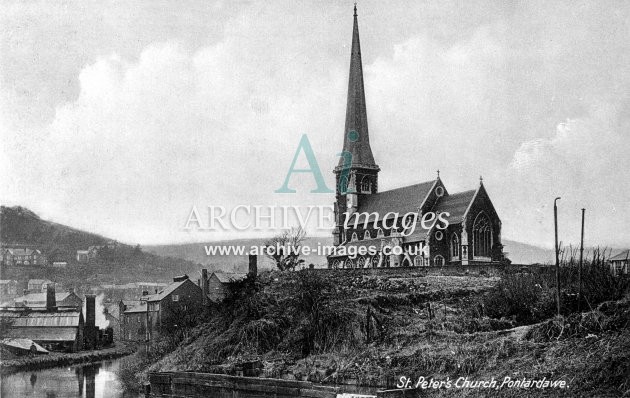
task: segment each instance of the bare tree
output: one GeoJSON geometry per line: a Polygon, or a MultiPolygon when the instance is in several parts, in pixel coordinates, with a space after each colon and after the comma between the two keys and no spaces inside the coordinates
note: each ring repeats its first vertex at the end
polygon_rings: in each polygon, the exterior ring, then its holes
{"type": "Polygon", "coordinates": [[[276,263],[277,268],[282,271],[289,270],[293,270],[299,265],[305,262],[304,260],[299,258],[301,253],[301,246],[306,237],[306,233],[302,227],[287,229],[277,236],[272,238],[265,242],[265,246],[267,249],[267,256],[276,263]]]}

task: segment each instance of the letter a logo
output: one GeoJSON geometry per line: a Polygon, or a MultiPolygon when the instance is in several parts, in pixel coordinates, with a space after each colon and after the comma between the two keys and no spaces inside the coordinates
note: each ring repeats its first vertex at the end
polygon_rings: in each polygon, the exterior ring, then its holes
{"type": "Polygon", "coordinates": [[[297,191],[288,187],[290,178],[293,173],[312,173],[318,188],[313,190],[310,193],[334,193],[326,185],[312,148],[306,134],[304,134],[301,139],[286,178],[282,187],[274,191],[277,193],[294,193],[297,191]],[[310,168],[306,169],[296,169],[295,166],[301,150],[304,152],[310,168]]]}

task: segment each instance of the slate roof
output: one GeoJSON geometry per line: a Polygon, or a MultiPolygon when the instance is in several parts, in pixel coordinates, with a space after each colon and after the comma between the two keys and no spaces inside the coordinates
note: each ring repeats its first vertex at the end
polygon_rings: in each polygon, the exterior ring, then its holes
{"type": "Polygon", "coordinates": [[[0,339],[0,344],[10,347],[18,348],[26,351],[30,351],[32,346],[34,345],[38,353],[48,353],[49,351],[44,348],[30,339],[22,338],[6,338],[1,340],[0,339]]]}
{"type": "Polygon", "coordinates": [[[222,283],[228,283],[238,281],[246,278],[248,274],[244,273],[235,273],[219,272],[215,272],[212,274],[216,275],[217,279],[222,283]]]}
{"type": "MultiPolygon", "coordinates": [[[[18,297],[14,299],[10,302],[4,303],[0,306],[6,307],[21,303],[27,306],[33,307],[42,306],[42,307],[46,305],[46,293],[31,293],[26,295],[18,297]]],[[[62,302],[67,299],[74,295],[80,300],[80,299],[75,293],[65,292],[55,293],[55,298],[58,305],[63,304],[62,302]]]]}
{"type": "Polygon", "coordinates": [[[6,251],[7,251],[13,255],[30,255],[34,253],[38,254],[42,254],[39,250],[35,250],[26,248],[15,248],[11,249],[6,249],[6,251]]]}
{"type": "Polygon", "coordinates": [[[15,312],[5,311],[0,313],[0,318],[9,318],[13,320],[12,327],[15,328],[23,328],[40,327],[45,328],[56,327],[78,327],[81,316],[81,311],[68,311],[46,312],[15,312]]]}
{"type": "Polygon", "coordinates": [[[383,218],[387,212],[398,212],[401,216],[409,212],[417,212],[418,210],[436,182],[436,180],[433,180],[408,186],[364,196],[360,202],[357,212],[379,212],[379,217],[383,218]]]}
{"type": "Polygon", "coordinates": [[[624,261],[630,259],[630,248],[629,250],[625,250],[612,257],[609,261],[624,261]]]}
{"type": "Polygon", "coordinates": [[[54,283],[53,281],[46,279],[31,279],[27,281],[29,285],[34,284],[41,285],[39,284],[50,283],[54,283]]]}
{"type": "MultiPolygon", "coordinates": [[[[145,296],[148,301],[160,301],[169,295],[178,288],[190,280],[186,275],[185,278],[182,276],[175,278],[177,279],[183,279],[174,282],[170,284],[156,294],[145,296]]],[[[195,284],[192,281],[190,282],[195,284]]]]}
{"type": "Polygon", "coordinates": [[[438,202],[433,211],[436,213],[440,213],[447,212],[451,214],[447,218],[450,224],[456,224],[462,222],[465,214],[477,191],[475,190],[461,192],[442,197],[438,202]]]}

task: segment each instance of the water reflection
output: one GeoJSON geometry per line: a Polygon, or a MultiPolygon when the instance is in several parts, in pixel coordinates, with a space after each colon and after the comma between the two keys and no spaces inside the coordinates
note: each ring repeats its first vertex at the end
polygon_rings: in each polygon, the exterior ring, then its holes
{"type": "Polygon", "coordinates": [[[82,365],[21,372],[2,376],[0,390],[0,397],[47,397],[54,398],[69,397],[92,398],[123,398],[137,397],[138,395],[124,392],[117,377],[116,372],[120,364],[120,360],[116,360],[87,365],[82,365]]]}

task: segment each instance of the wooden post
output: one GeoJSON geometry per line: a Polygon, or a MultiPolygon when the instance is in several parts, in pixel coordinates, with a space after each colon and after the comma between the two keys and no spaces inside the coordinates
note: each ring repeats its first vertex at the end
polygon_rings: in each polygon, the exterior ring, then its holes
{"type": "Polygon", "coordinates": [[[371,307],[368,305],[366,313],[366,327],[367,335],[366,344],[369,344],[371,340],[371,307]]]}
{"type": "Polygon", "coordinates": [[[578,280],[579,278],[578,287],[578,312],[583,312],[581,311],[582,305],[582,263],[584,260],[584,213],[587,209],[582,209],[582,233],[580,241],[580,267],[578,270],[578,280]]]}
{"type": "Polygon", "coordinates": [[[555,239],[555,262],[556,284],[556,298],[557,310],[557,314],[559,317],[561,312],[560,295],[560,282],[559,259],[558,232],[557,207],[557,200],[562,199],[558,196],[554,201],[554,217],[555,239]]]}

